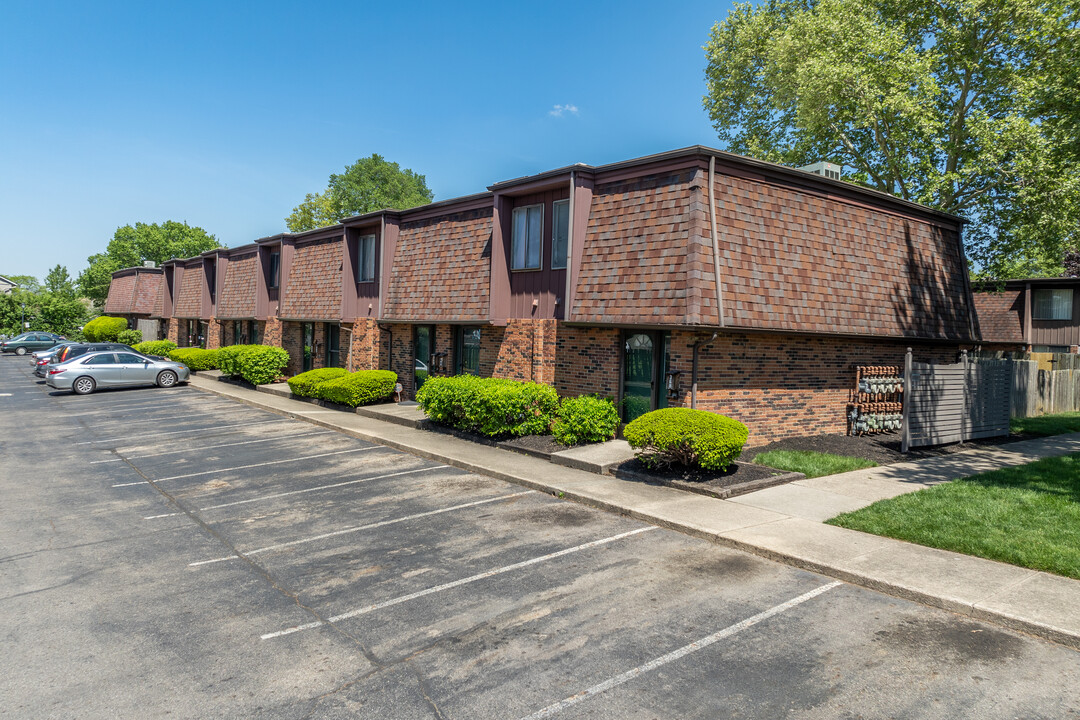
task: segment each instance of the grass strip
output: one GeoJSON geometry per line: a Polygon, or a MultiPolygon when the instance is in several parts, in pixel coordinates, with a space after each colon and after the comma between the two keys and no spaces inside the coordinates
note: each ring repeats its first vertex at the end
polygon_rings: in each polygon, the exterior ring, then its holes
{"type": "Polygon", "coordinates": [[[830,475],[864,468],[877,466],[876,462],[860,458],[813,451],[775,450],[761,453],[754,457],[753,462],[786,471],[802,473],[808,478],[830,475]]]}
{"type": "Polygon", "coordinates": [[[908,541],[926,546],[967,554],[1080,579],[1080,453],[976,475],[879,502],[857,511],[843,514],[829,520],[829,524],[908,541]]]}
{"type": "Polygon", "coordinates": [[[1010,430],[1014,433],[1042,436],[1049,436],[1080,431],[1080,412],[1067,412],[1026,418],[1011,418],[1010,423],[1010,430]]]}

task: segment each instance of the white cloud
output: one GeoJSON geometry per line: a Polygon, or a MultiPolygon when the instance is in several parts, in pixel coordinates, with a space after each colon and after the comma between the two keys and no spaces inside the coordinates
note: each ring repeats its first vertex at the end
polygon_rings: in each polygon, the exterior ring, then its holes
{"type": "Polygon", "coordinates": [[[563,105],[557,104],[549,111],[549,115],[553,117],[562,117],[567,114],[578,116],[579,110],[577,106],[570,104],[563,105]]]}

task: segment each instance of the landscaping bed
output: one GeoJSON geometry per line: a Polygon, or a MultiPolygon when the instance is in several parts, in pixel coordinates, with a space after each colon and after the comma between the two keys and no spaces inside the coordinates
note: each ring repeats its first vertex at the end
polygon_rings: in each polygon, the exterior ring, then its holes
{"type": "Polygon", "coordinates": [[[621,463],[612,470],[612,474],[619,479],[662,485],[707,496],[724,499],[804,478],[801,473],[786,472],[748,462],[733,463],[725,470],[706,470],[676,465],[666,469],[649,469],[638,458],[621,463]]]}

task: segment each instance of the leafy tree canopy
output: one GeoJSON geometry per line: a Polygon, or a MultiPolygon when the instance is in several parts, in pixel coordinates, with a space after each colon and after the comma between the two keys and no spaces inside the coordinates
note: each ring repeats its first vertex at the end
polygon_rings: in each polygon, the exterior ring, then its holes
{"type": "Polygon", "coordinates": [[[840,163],[850,171],[844,178],[970,219],[964,238],[978,274],[1001,278],[1061,273],[1065,252],[1080,245],[1080,108],[1077,70],[1080,6],[1072,0],[771,0],[761,5],[737,4],[725,20],[714,26],[705,49],[708,92],[703,103],[722,140],[735,152],[796,166],[824,159],[840,163]]]}
{"type": "MultiPolygon", "coordinates": [[[[0,296],[0,334],[11,336],[22,333],[24,321],[30,323],[30,330],[46,331],[71,336],[84,324],[89,316],[89,306],[82,300],[78,299],[66,267],[58,265],[49,272],[44,288],[31,276],[18,276],[21,287],[0,296]]],[[[4,276],[14,280],[13,276],[4,276]]]]}
{"type": "Polygon", "coordinates": [[[377,153],[368,158],[362,158],[346,168],[343,174],[331,174],[327,189],[322,193],[308,194],[286,219],[287,228],[292,232],[301,232],[333,224],[346,217],[384,209],[405,209],[430,203],[435,195],[427,186],[425,177],[408,169],[402,170],[396,162],[389,162],[377,153]]]}
{"type": "Polygon", "coordinates": [[[125,268],[142,265],[144,261],[150,260],[159,265],[169,259],[191,257],[222,246],[215,237],[198,226],[190,226],[185,222],[166,221],[160,224],[137,223],[133,226],[126,225],[117,229],[105,252],[88,257],[89,266],[78,276],[77,285],[82,294],[101,305],[107,297],[112,272],[125,268]]]}
{"type": "Polygon", "coordinates": [[[35,277],[27,275],[4,275],[2,276],[15,283],[22,289],[32,292],[36,292],[40,289],[40,285],[38,281],[35,277]]]}

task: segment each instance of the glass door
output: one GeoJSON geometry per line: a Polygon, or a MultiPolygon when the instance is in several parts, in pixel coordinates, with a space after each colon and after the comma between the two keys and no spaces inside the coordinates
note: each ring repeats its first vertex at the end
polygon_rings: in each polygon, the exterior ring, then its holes
{"type": "Polygon", "coordinates": [[[314,323],[307,322],[301,324],[303,354],[302,363],[302,371],[308,371],[313,369],[314,349],[315,338],[314,337],[314,323]]]}
{"type": "Polygon", "coordinates": [[[457,341],[457,368],[459,374],[466,374],[479,375],[479,366],[481,327],[464,327],[459,329],[457,341]]]}
{"type": "Polygon", "coordinates": [[[325,367],[332,368],[339,367],[340,361],[340,326],[335,323],[326,323],[324,328],[326,341],[325,356],[325,367]]]}
{"type": "Polygon", "coordinates": [[[654,405],[656,369],[656,346],[654,333],[634,333],[625,335],[622,404],[624,422],[628,423],[653,409],[654,405]]]}
{"type": "Polygon", "coordinates": [[[428,377],[431,371],[430,365],[432,357],[434,340],[434,327],[429,325],[416,325],[414,329],[414,391],[419,390],[428,377]]]}

